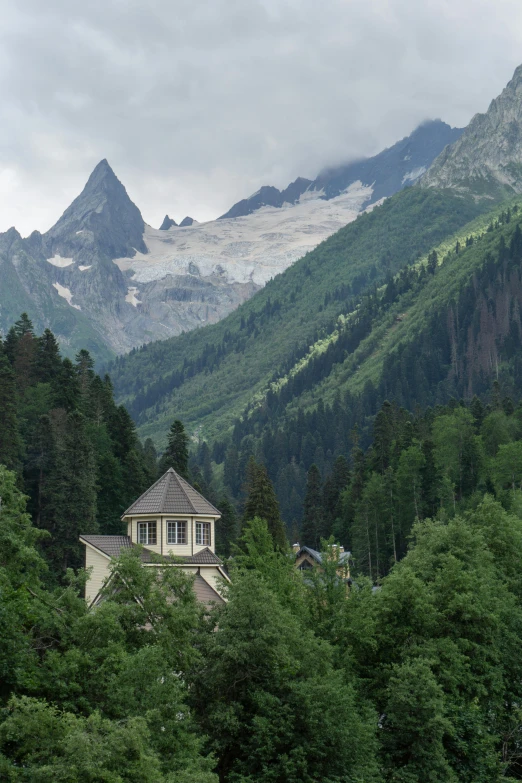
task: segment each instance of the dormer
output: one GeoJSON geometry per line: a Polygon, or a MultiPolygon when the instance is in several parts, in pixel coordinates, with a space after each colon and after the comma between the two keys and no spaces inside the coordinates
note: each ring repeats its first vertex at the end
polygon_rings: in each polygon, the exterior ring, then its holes
{"type": "Polygon", "coordinates": [[[127,533],[133,543],[143,545],[146,549],[161,555],[192,556],[207,548],[215,553],[215,522],[221,515],[219,511],[174,470],[170,468],[166,473],[131,505],[122,516],[122,520],[127,523],[127,533]]]}

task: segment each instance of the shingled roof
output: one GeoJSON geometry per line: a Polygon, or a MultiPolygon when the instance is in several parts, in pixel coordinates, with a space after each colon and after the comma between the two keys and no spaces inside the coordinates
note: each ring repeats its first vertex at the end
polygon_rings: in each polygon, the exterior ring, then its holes
{"type": "Polygon", "coordinates": [[[220,512],[185,480],[170,467],[167,472],[154,484],[147,490],[124,512],[123,517],[135,515],[166,515],[171,514],[176,515],[183,514],[194,515],[221,516],[220,512]]]}
{"type": "MultiPolygon", "coordinates": [[[[143,563],[158,562],[158,560],[167,562],[171,561],[183,565],[222,565],[222,561],[210,548],[206,547],[193,555],[177,556],[172,558],[167,555],[163,556],[158,554],[152,553],[146,549],[142,549],[140,558],[143,563]]],[[[107,556],[113,558],[118,558],[123,550],[136,547],[129,536],[112,536],[90,535],[81,535],[80,540],[94,547],[107,556]]]]}

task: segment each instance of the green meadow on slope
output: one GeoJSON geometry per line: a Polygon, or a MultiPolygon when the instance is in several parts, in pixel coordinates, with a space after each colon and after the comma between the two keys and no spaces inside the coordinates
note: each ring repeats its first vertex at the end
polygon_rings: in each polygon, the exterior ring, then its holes
{"type": "Polygon", "coordinates": [[[169,340],[151,344],[115,360],[109,367],[118,399],[126,405],[137,422],[141,437],[152,437],[159,446],[163,446],[168,424],[174,416],[181,417],[190,431],[200,433],[206,438],[222,437],[232,426],[235,419],[259,395],[307,354],[309,347],[335,330],[339,316],[352,312],[365,292],[383,285],[387,278],[413,263],[486,210],[486,204],[447,192],[412,188],[405,190],[335,234],[281,275],[270,281],[264,289],[220,323],[169,340]]]}

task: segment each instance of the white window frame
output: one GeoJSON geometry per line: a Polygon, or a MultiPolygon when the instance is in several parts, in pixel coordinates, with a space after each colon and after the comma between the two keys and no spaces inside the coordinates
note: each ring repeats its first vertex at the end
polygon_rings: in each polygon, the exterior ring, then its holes
{"type": "Polygon", "coordinates": [[[196,521],[195,526],[195,530],[196,546],[211,546],[211,523],[202,521],[196,521]]]}
{"type": "Polygon", "coordinates": [[[167,545],[187,545],[188,541],[187,533],[188,525],[188,520],[167,520],[167,545]],[[172,539],[171,537],[171,533],[173,533],[172,539]]]}
{"type": "Polygon", "coordinates": [[[139,544],[147,546],[157,545],[157,520],[151,520],[149,521],[138,521],[137,526],[137,540],[139,544]],[[146,540],[142,540],[142,532],[145,532],[144,539],[146,540]],[[151,530],[154,529],[154,536],[151,536],[151,530]],[[150,540],[154,538],[154,541],[150,540]]]}

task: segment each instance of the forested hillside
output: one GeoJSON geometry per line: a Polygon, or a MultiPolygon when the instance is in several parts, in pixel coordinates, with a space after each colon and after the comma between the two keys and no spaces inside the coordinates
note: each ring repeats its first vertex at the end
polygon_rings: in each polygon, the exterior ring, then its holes
{"type": "MultiPolygon", "coordinates": [[[[402,783],[493,783],[520,779],[522,584],[522,406],[505,393],[517,365],[516,334],[504,361],[499,341],[499,380],[492,383],[486,404],[474,397],[469,405],[456,400],[412,412],[387,401],[378,409],[376,388],[301,412],[274,430],[259,421],[243,436],[239,421],[226,451],[222,478],[205,442],[192,459],[193,470],[211,489],[238,481],[240,467],[248,457],[246,497],[240,533],[227,528],[230,584],[222,586],[228,603],[209,611],[196,603],[191,576],[161,563],[145,570],[133,549],[111,566],[118,589],[106,587],[102,604],[90,612],[81,594],[84,580],[76,542],[79,531],[118,532],[120,511],[154,478],[158,466],[151,442],[141,447],[127,412],[113,403],[110,379],[95,376],[87,351],[80,352],[75,363],[61,359],[52,333],[35,336],[28,318],[22,315],[1,346],[0,451],[0,477],[0,608],[3,628],[0,646],[0,777],[12,783],[30,781],[142,783],[330,782],[402,783]],[[300,572],[278,526],[279,510],[269,481],[279,458],[287,473],[283,498],[296,499],[289,471],[300,473],[305,497],[303,520],[292,532],[322,551],[322,570],[300,572]],[[335,540],[353,549],[350,579],[335,540]],[[299,463],[291,453],[299,445],[299,463]]],[[[486,249],[483,278],[475,267],[477,296],[494,281],[514,280],[522,260],[522,236],[517,209],[503,212],[485,235],[467,246],[486,249]]],[[[161,468],[172,458],[180,471],[188,470],[187,437],[180,422],[174,422],[161,468]]],[[[414,268],[405,296],[428,285],[445,271],[430,254],[430,269],[414,268]]],[[[216,460],[226,444],[215,443],[216,460]]]]}
{"type": "MultiPolygon", "coordinates": [[[[493,381],[498,381],[501,397],[511,397],[516,403],[520,398],[521,371],[520,328],[522,237],[518,204],[500,211],[494,221],[471,224],[475,231],[442,255],[432,250],[426,262],[407,268],[362,300],[359,308],[338,328],[335,339],[324,340],[324,345],[282,383],[275,381],[261,404],[254,405],[236,420],[232,437],[213,442],[214,469],[234,497],[240,500],[250,454],[265,464],[275,486],[288,531],[297,536],[303,516],[308,472],[314,464],[320,473],[319,481],[336,482],[335,467],[337,458],[349,458],[356,445],[365,450],[371,442],[374,417],[386,400],[411,412],[407,415],[457,399],[479,395],[491,403],[493,381]]],[[[352,536],[335,529],[345,545],[353,547],[352,536]]],[[[327,503],[329,510],[323,522],[331,532],[333,508],[327,503]]],[[[317,544],[318,538],[312,534],[306,542],[317,544]]]]}
{"type": "Polygon", "coordinates": [[[78,568],[84,562],[78,538],[80,533],[121,533],[121,512],[156,478],[156,455],[151,443],[143,449],[136,435],[134,423],[125,409],[115,404],[110,379],[100,377],[93,372],[93,360],[85,349],[80,350],[74,362],[60,356],[59,347],[52,333],[48,329],[40,336],[35,335],[31,321],[24,314],[9,331],[4,341],[0,342],[0,462],[18,474],[18,482],[28,496],[28,510],[37,527],[49,532],[52,537],[43,539],[42,545],[57,577],[68,567],[78,568]]]}
{"type": "Polygon", "coordinates": [[[164,446],[169,421],[175,416],[182,418],[189,431],[196,431],[208,439],[223,435],[247,406],[264,395],[272,380],[292,368],[320,338],[330,335],[337,327],[339,318],[352,312],[365,292],[370,292],[404,267],[413,263],[463,226],[487,207],[470,199],[432,190],[409,188],[345,227],[272,281],[252,299],[218,324],[167,341],[151,344],[115,361],[109,368],[118,399],[126,404],[143,437],[151,436],[160,447],[164,446]]]}

